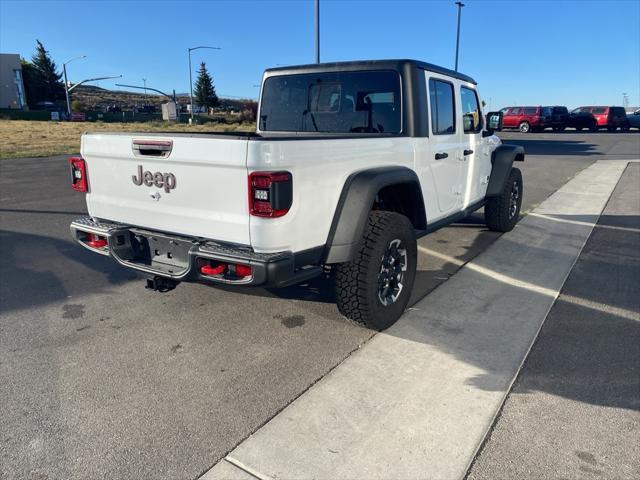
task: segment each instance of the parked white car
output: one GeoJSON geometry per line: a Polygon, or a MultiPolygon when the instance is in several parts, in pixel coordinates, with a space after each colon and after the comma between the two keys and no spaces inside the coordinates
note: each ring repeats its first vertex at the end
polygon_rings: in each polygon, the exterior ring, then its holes
{"type": "Polygon", "coordinates": [[[183,280],[217,284],[284,286],[302,282],[329,270],[333,273],[338,308],[347,318],[373,329],[385,329],[400,317],[408,303],[416,272],[417,238],[460,219],[483,206],[488,228],[503,232],[511,230],[518,220],[523,192],[522,175],[512,162],[525,160],[522,147],[503,145],[485,123],[499,130],[502,113],[489,113],[485,122],[475,80],[465,75],[423,62],[408,60],[386,60],[307,65],[266,70],[263,80],[256,133],[88,133],[82,136],[81,157],[70,159],[74,189],[85,192],[89,215],[71,223],[72,238],[88,249],[108,256],[148,277],[148,287],[167,291],[183,280]]]}

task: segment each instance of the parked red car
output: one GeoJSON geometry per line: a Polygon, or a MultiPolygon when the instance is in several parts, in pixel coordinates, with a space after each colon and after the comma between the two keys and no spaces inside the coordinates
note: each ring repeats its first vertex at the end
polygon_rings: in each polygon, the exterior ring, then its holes
{"type": "Polygon", "coordinates": [[[542,106],[516,106],[503,109],[503,128],[516,128],[521,132],[525,133],[533,131],[538,131],[544,129],[546,125],[542,112],[542,106]]]}
{"type": "Polygon", "coordinates": [[[629,123],[624,107],[606,106],[587,106],[585,107],[579,107],[579,110],[583,112],[587,111],[592,114],[596,121],[595,129],[607,128],[611,133],[619,128],[623,131],[629,130],[629,123]]]}

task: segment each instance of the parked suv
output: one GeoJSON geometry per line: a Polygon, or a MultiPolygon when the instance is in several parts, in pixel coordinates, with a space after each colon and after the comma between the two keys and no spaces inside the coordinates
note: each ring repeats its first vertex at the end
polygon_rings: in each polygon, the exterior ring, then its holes
{"type": "Polygon", "coordinates": [[[585,107],[579,107],[579,111],[589,111],[595,120],[595,125],[592,125],[592,130],[597,130],[601,128],[607,128],[607,130],[611,132],[615,131],[619,128],[623,131],[627,131],[629,128],[629,123],[624,107],[606,106],[587,106],[585,107]]]}
{"type": "Polygon", "coordinates": [[[594,116],[591,112],[591,107],[579,107],[571,111],[568,119],[567,126],[571,127],[576,129],[576,131],[580,131],[586,128],[592,131],[597,131],[597,122],[594,116]]]}
{"type": "Polygon", "coordinates": [[[517,128],[520,132],[525,133],[533,131],[539,131],[545,128],[545,121],[543,115],[541,106],[517,106],[515,107],[510,107],[502,110],[504,114],[503,121],[503,128],[517,128]]]}
{"type": "Polygon", "coordinates": [[[569,114],[567,107],[561,106],[543,106],[541,112],[543,117],[542,122],[541,129],[548,128],[552,128],[554,132],[564,131],[567,125],[569,114]]]}

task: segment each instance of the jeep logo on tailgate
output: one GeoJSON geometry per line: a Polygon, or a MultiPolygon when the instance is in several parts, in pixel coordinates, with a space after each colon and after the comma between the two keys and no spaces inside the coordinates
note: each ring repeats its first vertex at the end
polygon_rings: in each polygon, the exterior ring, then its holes
{"type": "Polygon", "coordinates": [[[149,171],[143,171],[143,166],[139,164],[137,174],[131,177],[134,184],[139,186],[143,184],[150,187],[154,185],[159,188],[164,187],[165,192],[168,193],[176,187],[176,176],[172,173],[165,173],[157,172],[153,173],[149,171]]]}

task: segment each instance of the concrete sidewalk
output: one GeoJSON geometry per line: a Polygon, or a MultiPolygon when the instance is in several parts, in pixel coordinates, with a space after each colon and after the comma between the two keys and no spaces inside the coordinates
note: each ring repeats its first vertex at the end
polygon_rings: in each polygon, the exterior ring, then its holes
{"type": "Polygon", "coordinates": [[[626,170],[551,311],[492,432],[470,472],[469,480],[509,478],[532,479],[578,478],[582,479],[601,478],[640,479],[640,164],[632,164],[626,170]]]}
{"type": "Polygon", "coordinates": [[[452,278],[419,303],[392,328],[374,338],[245,441],[206,474],[204,478],[458,478],[464,476],[495,417],[546,316],[625,167],[627,162],[597,162],[582,172],[548,199],[510,233],[502,236],[488,250],[466,265],[452,278]]]}

